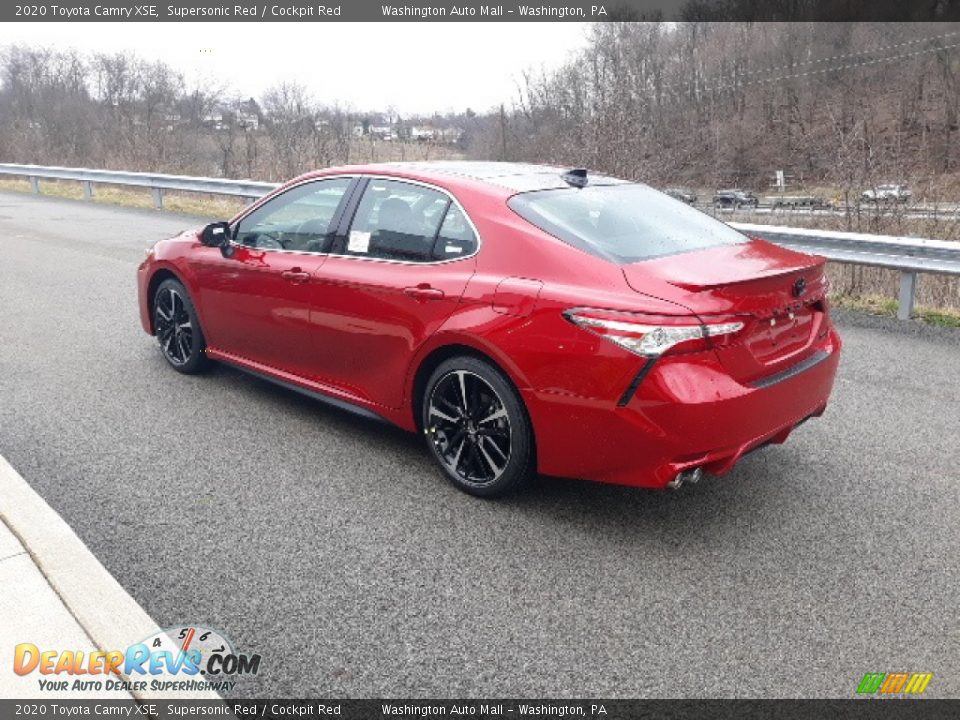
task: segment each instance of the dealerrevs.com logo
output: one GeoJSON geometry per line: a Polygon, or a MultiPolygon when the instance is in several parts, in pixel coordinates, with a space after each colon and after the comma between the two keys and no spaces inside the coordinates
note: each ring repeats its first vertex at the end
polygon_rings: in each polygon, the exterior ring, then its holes
{"type": "Polygon", "coordinates": [[[42,649],[32,643],[21,643],[15,646],[13,672],[22,676],[38,673],[39,690],[44,691],[95,690],[132,692],[148,690],[166,692],[207,690],[225,694],[233,689],[238,679],[245,675],[255,675],[260,669],[261,655],[239,653],[219,631],[197,625],[186,625],[161,631],[123,650],[95,651],[42,649]]]}

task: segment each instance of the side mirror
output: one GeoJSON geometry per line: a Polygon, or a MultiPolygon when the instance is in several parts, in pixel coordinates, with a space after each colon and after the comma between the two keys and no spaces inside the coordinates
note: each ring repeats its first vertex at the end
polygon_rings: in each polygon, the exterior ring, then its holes
{"type": "Polygon", "coordinates": [[[222,249],[229,246],[230,240],[230,228],[229,223],[221,221],[212,223],[204,227],[200,236],[200,240],[203,245],[209,247],[218,247],[222,249]]]}

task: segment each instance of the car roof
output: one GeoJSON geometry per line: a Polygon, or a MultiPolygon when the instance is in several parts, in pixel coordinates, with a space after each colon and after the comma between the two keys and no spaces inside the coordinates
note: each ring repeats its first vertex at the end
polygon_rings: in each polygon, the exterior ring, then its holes
{"type": "MultiPolygon", "coordinates": [[[[336,170],[364,174],[394,175],[445,184],[452,180],[463,179],[516,192],[524,192],[571,187],[562,176],[573,168],[527,163],[474,161],[421,161],[417,162],[390,162],[340,168],[336,170]]],[[[628,181],[597,173],[588,172],[589,185],[603,185],[626,184],[628,181]]]]}
{"type": "MultiPolygon", "coordinates": [[[[522,192],[570,187],[562,176],[574,168],[527,163],[476,161],[433,161],[424,162],[385,163],[389,166],[426,172],[460,176],[522,192]]],[[[627,181],[598,173],[587,172],[589,185],[600,185],[623,184],[627,181]]]]}

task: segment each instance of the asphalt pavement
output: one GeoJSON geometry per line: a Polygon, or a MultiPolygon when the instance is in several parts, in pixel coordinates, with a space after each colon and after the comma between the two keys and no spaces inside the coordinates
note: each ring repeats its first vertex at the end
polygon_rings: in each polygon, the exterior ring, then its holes
{"type": "Polygon", "coordinates": [[[62,516],[140,605],[164,627],[190,622],[218,628],[242,651],[262,654],[261,673],[242,682],[234,695],[308,697],[506,697],[850,697],[865,672],[920,671],[935,673],[926,695],[960,697],[960,448],[960,332],[850,314],[837,315],[846,346],[832,404],[824,417],[802,426],[787,443],[749,455],[730,475],[670,494],[541,477],[525,494],[492,503],[453,490],[434,467],[418,437],[339,411],[221,365],[199,378],[172,372],[138,322],[134,271],[148,243],[203,221],[170,214],[0,192],[0,452],[62,516]]]}

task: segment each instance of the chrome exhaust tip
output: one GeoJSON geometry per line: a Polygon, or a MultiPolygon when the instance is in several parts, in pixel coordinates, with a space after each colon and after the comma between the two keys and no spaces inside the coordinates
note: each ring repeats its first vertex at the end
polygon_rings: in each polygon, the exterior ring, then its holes
{"type": "Polygon", "coordinates": [[[678,473],[666,486],[668,488],[672,490],[678,490],[684,483],[697,484],[702,478],[704,473],[702,467],[696,467],[678,473]]]}

